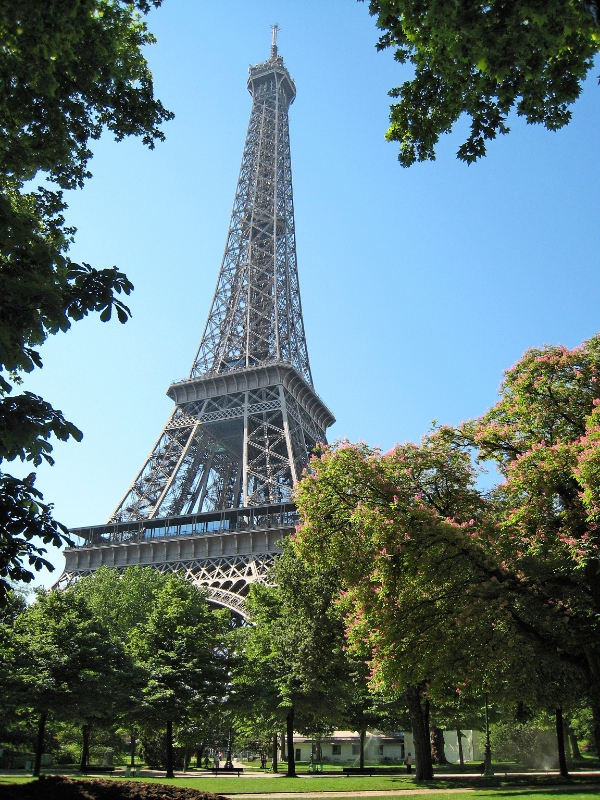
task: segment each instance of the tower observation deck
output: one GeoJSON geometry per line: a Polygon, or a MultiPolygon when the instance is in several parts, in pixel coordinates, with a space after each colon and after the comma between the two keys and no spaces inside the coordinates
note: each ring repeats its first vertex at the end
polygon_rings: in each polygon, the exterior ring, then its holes
{"type": "Polygon", "coordinates": [[[66,550],[66,568],[57,585],[64,586],[104,565],[122,569],[135,564],[153,566],[161,571],[179,571],[196,584],[208,586],[210,600],[244,615],[243,599],[251,582],[263,579],[278,549],[277,542],[294,528],[298,518],[290,495],[317,442],[326,441],[326,429],[336,420],[314,390],[304,330],[297,265],[288,112],[297,91],[277,47],[277,26],[273,26],[273,39],[269,60],[249,68],[248,88],[252,97],[252,107],[223,259],[205,327],[188,378],[172,384],[166,392],[176,405],[143,465],[106,524],[71,530],[84,543],[66,550]]]}

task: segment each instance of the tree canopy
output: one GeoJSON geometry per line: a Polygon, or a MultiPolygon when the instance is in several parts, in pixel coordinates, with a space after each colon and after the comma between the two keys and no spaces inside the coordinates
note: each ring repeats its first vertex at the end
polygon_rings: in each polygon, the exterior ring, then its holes
{"type": "Polygon", "coordinates": [[[405,168],[417,161],[434,160],[436,147],[442,134],[449,132],[463,114],[470,119],[470,134],[458,150],[458,158],[470,163],[485,155],[487,142],[510,131],[507,120],[513,110],[529,122],[543,124],[548,130],[558,130],[571,120],[570,107],[580,95],[583,82],[600,47],[600,14],[597,0],[408,0],[370,0],[369,9],[382,33],[377,46],[380,50],[391,48],[398,63],[413,65],[414,76],[389,92],[394,101],[391,106],[389,128],[385,138],[400,143],[399,161],[405,168]]]}
{"type": "Polygon", "coordinates": [[[339,589],[335,573],[328,569],[311,570],[296,555],[288,543],[284,543],[283,554],[277,558],[269,576],[275,585],[252,584],[247,604],[253,625],[240,629],[235,635],[237,655],[232,675],[232,705],[239,715],[261,719],[266,733],[274,734],[285,725],[287,729],[288,753],[288,775],[295,775],[293,732],[298,730],[313,733],[322,732],[343,718],[349,680],[349,666],[345,656],[342,619],[332,602],[339,589]]]}
{"type": "Polygon", "coordinates": [[[212,611],[207,603],[205,593],[176,575],[169,575],[155,594],[151,609],[145,621],[139,623],[131,635],[130,650],[147,675],[137,718],[167,727],[167,777],[173,777],[173,754],[172,725],[204,716],[209,706],[222,698],[227,677],[227,654],[224,648],[224,636],[230,615],[226,610],[212,611]]]}
{"type": "MultiPolygon", "coordinates": [[[[471,708],[485,695],[505,704],[524,702],[536,708],[554,709],[581,696],[584,668],[577,646],[569,647],[569,615],[563,602],[565,591],[553,592],[551,583],[540,585],[540,568],[529,567],[525,558],[517,555],[524,531],[506,530],[504,524],[512,506],[496,494],[485,496],[476,486],[477,475],[464,434],[445,427],[426,435],[419,445],[407,443],[384,454],[365,445],[343,442],[322,449],[295,492],[302,522],[293,541],[303,559],[322,568],[336,567],[343,586],[339,602],[344,611],[349,644],[357,653],[365,653],[371,668],[371,684],[375,689],[408,705],[417,756],[417,780],[431,778],[428,709],[434,703],[439,718],[456,717],[460,707],[471,708]]],[[[561,567],[551,570],[558,587],[562,584],[561,567]]],[[[593,649],[595,639],[588,630],[587,642],[593,649]]]]}
{"type": "MultiPolygon", "coordinates": [[[[52,465],[50,438],[81,440],[82,433],[47,402],[28,391],[13,395],[13,388],[21,383],[20,374],[42,366],[39,348],[49,336],[69,329],[72,323],[95,311],[107,322],[115,311],[120,322],[127,322],[130,312],[118,295],[128,295],[134,286],[116,267],[100,268],[72,262],[66,253],[76,231],[65,224],[62,190],[81,186],[89,176],[90,143],[107,130],[118,140],[130,135],[140,136],[149,148],[164,137],[159,125],[173,117],[153,95],[152,77],[142,48],[155,42],[140,14],[160,5],[162,0],[46,0],[0,0],[0,38],[3,53],[0,63],[0,461],[19,459],[38,467],[44,460],[52,465]],[[46,182],[34,191],[30,183],[37,179],[46,182]]],[[[30,568],[53,567],[43,558],[44,548],[34,545],[31,539],[40,535],[45,544],[59,545],[67,541],[65,528],[52,519],[51,508],[33,488],[34,473],[25,482],[0,473],[0,518],[3,536],[0,545],[0,603],[6,588],[6,579],[32,580],[30,568]]]]}
{"type": "Polygon", "coordinates": [[[596,335],[577,348],[550,346],[528,350],[521,360],[506,373],[499,402],[486,415],[463,427],[468,441],[477,447],[481,459],[494,459],[505,480],[496,491],[502,508],[497,555],[506,570],[519,575],[532,600],[520,603],[518,610],[523,624],[585,673],[593,714],[593,734],[600,753],[600,646],[600,573],[598,566],[600,539],[598,532],[599,508],[600,335],[596,335]],[[538,611],[530,615],[532,601],[538,611]],[[538,614],[541,605],[548,613],[538,614]]]}
{"type": "Polygon", "coordinates": [[[1,665],[3,692],[2,705],[5,713],[12,708],[31,709],[39,717],[35,772],[38,776],[47,718],[82,721],[102,714],[106,708],[123,697],[123,688],[130,682],[123,677],[131,670],[131,663],[121,643],[112,637],[109,631],[94,615],[83,598],[72,592],[53,592],[48,594],[39,594],[35,602],[15,618],[13,625],[2,630],[1,665]],[[102,703],[97,702],[99,697],[103,697],[102,703]]]}

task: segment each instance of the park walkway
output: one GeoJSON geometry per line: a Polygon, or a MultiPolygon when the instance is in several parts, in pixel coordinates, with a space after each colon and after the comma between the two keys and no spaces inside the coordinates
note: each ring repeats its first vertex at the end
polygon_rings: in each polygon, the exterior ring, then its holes
{"type": "MultiPolygon", "coordinates": [[[[289,792],[273,793],[268,794],[269,800],[307,800],[308,797],[313,798],[324,798],[379,797],[394,797],[402,795],[429,794],[443,793],[446,794],[470,792],[476,791],[472,788],[449,789],[445,788],[436,789],[428,788],[416,788],[414,789],[370,790],[339,791],[335,790],[331,790],[324,792],[316,792],[293,793],[289,792]]],[[[259,793],[247,794],[228,791],[228,795],[235,797],[235,800],[256,800],[259,793]]]]}

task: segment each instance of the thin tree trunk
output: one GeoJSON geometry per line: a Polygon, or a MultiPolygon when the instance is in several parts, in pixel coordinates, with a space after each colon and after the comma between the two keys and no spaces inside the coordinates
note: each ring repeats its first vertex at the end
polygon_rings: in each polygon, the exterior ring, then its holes
{"type": "Polygon", "coordinates": [[[283,762],[287,762],[286,738],[286,735],[283,731],[281,734],[281,761],[283,762]]]}
{"type": "Polygon", "coordinates": [[[571,750],[567,724],[563,715],[563,739],[565,747],[565,751],[567,767],[569,769],[571,769],[573,765],[572,753],[571,750]]]}
{"type": "Polygon", "coordinates": [[[289,711],[286,718],[287,736],[287,750],[288,758],[287,777],[296,777],[294,744],[293,740],[294,726],[294,707],[292,706],[289,711]]]}
{"type": "Polygon", "coordinates": [[[568,726],[568,733],[572,751],[572,756],[574,760],[581,760],[582,756],[579,747],[577,738],[572,728],[568,726]]]}
{"type": "Polygon", "coordinates": [[[562,710],[559,706],[556,710],[556,728],[560,773],[562,777],[569,777],[569,774],[566,761],[562,710]]]}
{"type": "Polygon", "coordinates": [[[272,761],[272,770],[274,773],[278,773],[278,735],[276,732],[273,736],[272,761]]]}
{"type": "Polygon", "coordinates": [[[184,774],[186,772],[187,762],[187,749],[188,751],[187,745],[184,746],[183,763],[183,770],[184,774]]]}
{"type": "Polygon", "coordinates": [[[135,728],[132,728],[130,732],[131,742],[130,760],[130,764],[131,768],[135,768],[135,763],[136,741],[136,733],[135,728]]]}
{"type": "Polygon", "coordinates": [[[458,745],[459,763],[461,773],[464,769],[464,756],[463,752],[462,739],[464,735],[461,730],[457,726],[456,730],[458,745]]]}
{"type": "Polygon", "coordinates": [[[173,759],[173,736],[172,721],[167,721],[166,738],[167,760],[167,765],[166,778],[174,778],[173,759]]]}
{"type": "Polygon", "coordinates": [[[410,687],[405,693],[405,698],[407,703],[411,721],[415,751],[416,773],[416,779],[418,782],[433,779],[433,769],[431,759],[431,751],[429,737],[423,709],[421,705],[419,688],[415,687],[410,687]]]}
{"type": "Polygon", "coordinates": [[[596,753],[600,755],[600,687],[596,686],[594,687],[590,686],[590,706],[592,713],[592,731],[596,753]]]}
{"type": "MultiPolygon", "coordinates": [[[[593,646],[586,646],[584,650],[588,667],[588,677],[590,706],[592,713],[592,733],[596,752],[600,757],[600,653],[598,648],[593,646]]],[[[593,585],[598,579],[595,575],[593,585]]]]}
{"type": "Polygon", "coordinates": [[[40,777],[41,763],[42,752],[43,753],[45,729],[48,713],[45,711],[40,714],[38,725],[38,729],[36,745],[36,749],[33,773],[33,777],[40,777]]]}
{"type": "Polygon", "coordinates": [[[82,773],[86,772],[88,767],[89,757],[89,725],[85,724],[82,727],[82,750],[79,771],[82,773]]]}
{"type": "Polygon", "coordinates": [[[364,770],[364,758],[365,742],[366,730],[362,728],[359,733],[360,737],[360,750],[359,767],[361,771],[364,770]]]}

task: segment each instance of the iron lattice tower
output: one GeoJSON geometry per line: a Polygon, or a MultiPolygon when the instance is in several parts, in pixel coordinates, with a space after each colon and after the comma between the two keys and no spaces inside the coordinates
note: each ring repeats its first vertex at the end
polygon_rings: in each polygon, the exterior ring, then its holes
{"type": "MultiPolygon", "coordinates": [[[[223,259],[207,321],[188,378],[172,384],[167,392],[176,405],[144,464],[105,526],[74,530],[91,550],[109,542],[114,546],[173,535],[173,519],[180,520],[176,535],[205,533],[201,525],[220,519],[210,530],[214,532],[281,528],[283,533],[292,527],[294,510],[290,495],[317,442],[326,440],[325,432],[335,419],[314,390],[305,338],[297,266],[288,113],[297,91],[277,49],[277,29],[275,25],[269,60],[249,68],[248,88],[252,97],[252,108],[223,259]]],[[[78,566],[68,564],[62,583],[86,571],[78,558],[78,566]]],[[[206,573],[206,565],[196,559],[195,576],[206,573]]],[[[129,554],[127,563],[146,563],[142,554],[132,560],[129,554]]],[[[107,562],[94,553],[89,565],[107,562]]],[[[160,568],[168,568],[153,556],[149,562],[160,568]]],[[[211,567],[201,581],[210,585],[211,567]]],[[[266,549],[274,550],[272,536],[266,549]]],[[[222,603],[234,608],[235,601],[222,603]]],[[[180,568],[188,569],[179,558],[180,568]]]]}
{"type": "Polygon", "coordinates": [[[269,61],[250,68],[248,86],[252,99],[252,108],[225,250],[212,304],[197,353],[187,379],[172,385],[167,392],[177,405],[138,475],[113,513],[109,521],[120,522],[214,510],[277,503],[289,500],[292,486],[299,477],[316,442],[325,440],[325,428],[332,423],[333,417],[314,392],[303,323],[297,267],[288,112],[297,90],[273,42],[269,61]]]}

